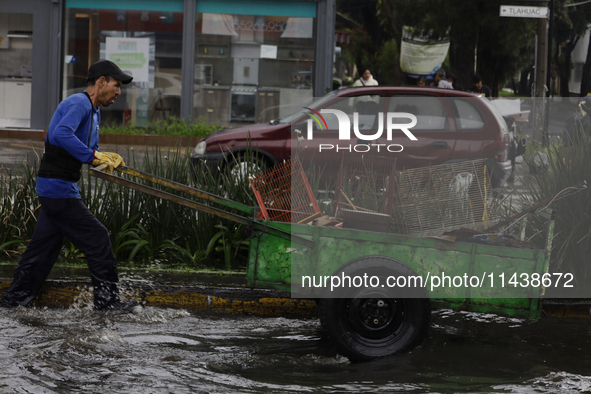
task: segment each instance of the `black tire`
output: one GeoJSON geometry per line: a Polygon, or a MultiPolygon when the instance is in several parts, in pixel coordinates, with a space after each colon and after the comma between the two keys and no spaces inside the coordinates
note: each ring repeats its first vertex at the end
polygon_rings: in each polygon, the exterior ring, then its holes
{"type": "MultiPolygon", "coordinates": [[[[430,322],[431,307],[427,292],[421,288],[409,294],[414,298],[405,298],[399,290],[385,287],[354,289],[349,298],[322,298],[319,303],[319,314],[322,327],[338,353],[348,357],[351,362],[362,362],[404,353],[418,346],[427,334],[430,322]]],[[[381,281],[390,276],[417,276],[412,270],[397,260],[383,257],[370,257],[354,261],[337,273],[340,277],[343,273],[350,276],[358,275],[379,276],[381,281]]]]}
{"type": "Polygon", "coordinates": [[[228,159],[227,171],[227,175],[238,182],[246,182],[248,185],[248,177],[252,176],[264,171],[270,167],[267,162],[263,157],[252,154],[241,154],[228,159]]]}

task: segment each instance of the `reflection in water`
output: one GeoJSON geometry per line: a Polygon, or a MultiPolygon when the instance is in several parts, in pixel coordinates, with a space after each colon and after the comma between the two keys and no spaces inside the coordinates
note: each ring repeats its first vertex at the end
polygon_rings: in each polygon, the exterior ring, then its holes
{"type": "Polygon", "coordinates": [[[85,308],[61,310],[19,308],[15,310],[0,310],[0,392],[72,392],[179,393],[204,392],[228,393],[285,392],[507,392],[530,393],[578,392],[591,390],[589,324],[587,320],[545,319],[532,325],[521,319],[503,318],[494,315],[445,311],[434,311],[430,334],[421,347],[408,354],[363,364],[350,364],[347,359],[336,355],[321,337],[320,328],[316,319],[265,318],[206,313],[191,313],[182,310],[147,308],[138,315],[120,315],[95,312],[85,308]]]}

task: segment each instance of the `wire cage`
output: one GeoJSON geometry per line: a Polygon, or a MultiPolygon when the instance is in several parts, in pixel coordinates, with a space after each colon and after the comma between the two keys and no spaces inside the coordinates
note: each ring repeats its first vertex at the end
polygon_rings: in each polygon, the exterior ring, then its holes
{"type": "Polygon", "coordinates": [[[458,162],[406,170],[397,172],[394,182],[393,218],[392,227],[395,232],[412,235],[438,235],[445,231],[461,227],[474,228],[483,228],[491,221],[498,220],[499,214],[499,207],[492,195],[492,187],[490,181],[490,174],[484,159],[480,160],[458,162]]]}
{"type": "Polygon", "coordinates": [[[359,154],[361,155],[347,155],[347,159],[343,156],[340,167],[335,192],[335,215],[344,221],[344,227],[383,232],[389,229],[391,218],[393,200],[392,195],[395,172],[396,160],[391,157],[359,154]]]}
{"type": "Polygon", "coordinates": [[[305,173],[298,158],[289,161],[285,161],[254,177],[249,178],[249,182],[257,200],[263,218],[267,220],[297,223],[307,223],[322,215],[305,173]]]}

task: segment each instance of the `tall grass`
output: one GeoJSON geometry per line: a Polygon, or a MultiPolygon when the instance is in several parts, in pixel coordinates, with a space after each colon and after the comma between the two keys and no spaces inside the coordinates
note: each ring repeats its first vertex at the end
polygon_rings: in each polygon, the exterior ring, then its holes
{"type": "Polygon", "coordinates": [[[0,174],[0,256],[3,255],[11,256],[20,251],[28,242],[32,235],[36,224],[39,211],[39,203],[35,192],[35,180],[34,175],[36,170],[28,164],[28,160],[24,162],[24,171],[17,173],[9,169],[4,169],[0,174]]]}
{"type": "MultiPolygon", "coordinates": [[[[552,272],[572,272],[579,286],[590,282],[591,278],[591,191],[588,189],[552,202],[551,207],[557,211],[553,244],[551,267],[552,272]]],[[[537,171],[532,174],[531,183],[526,185],[532,203],[537,203],[554,196],[563,190],[583,181],[591,182],[591,162],[590,147],[588,137],[583,130],[579,129],[574,137],[575,144],[567,147],[553,145],[548,149],[549,165],[537,171]]]]}
{"type": "MultiPolygon", "coordinates": [[[[114,252],[119,261],[155,262],[165,267],[186,267],[236,269],[244,266],[248,241],[243,226],[196,210],[90,176],[84,165],[79,185],[83,201],[109,231],[114,252]]],[[[23,177],[16,177],[6,169],[0,176],[0,252],[11,255],[21,251],[33,234],[40,203],[35,192],[36,167],[26,166],[23,177]]],[[[166,149],[156,148],[139,153],[131,149],[121,153],[128,166],[166,179],[185,184],[194,182],[190,177],[189,149],[170,147],[166,149]]],[[[214,178],[211,174],[203,174],[197,183],[197,187],[215,194],[224,193],[227,198],[250,205],[254,205],[254,199],[246,180],[240,183],[223,172],[214,178]]],[[[65,245],[62,256],[79,256],[71,245],[65,245]]],[[[181,193],[168,189],[166,191],[175,194],[181,193]]],[[[136,182],[143,182],[134,178],[136,182]]]]}

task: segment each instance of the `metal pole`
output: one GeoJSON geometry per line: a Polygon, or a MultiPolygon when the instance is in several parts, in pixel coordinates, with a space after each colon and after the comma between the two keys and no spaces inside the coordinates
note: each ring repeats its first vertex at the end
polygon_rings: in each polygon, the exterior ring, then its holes
{"type": "Polygon", "coordinates": [[[537,62],[538,54],[538,34],[535,37],[535,42],[534,65],[534,80],[532,86],[533,110],[532,108],[533,122],[534,120],[533,128],[534,136],[538,129],[537,125],[538,121],[536,105],[537,97],[536,99],[537,93],[537,74],[538,60],[537,62]]]}
{"type": "Polygon", "coordinates": [[[183,27],[182,58],[182,69],[181,73],[183,90],[181,88],[181,100],[180,117],[184,119],[187,124],[192,123],[193,101],[194,69],[195,57],[195,39],[196,11],[196,0],[184,0],[183,27]]]}
{"type": "MultiPolygon", "coordinates": [[[[553,25],[554,9],[555,0],[550,0],[549,11],[548,43],[547,66],[546,84],[548,91],[550,90],[551,72],[552,44],[553,25]]],[[[549,146],[550,137],[549,132],[549,112],[550,108],[549,103],[549,99],[550,91],[546,100],[545,112],[544,117],[544,127],[542,137],[542,143],[544,147],[549,146]]]]}

